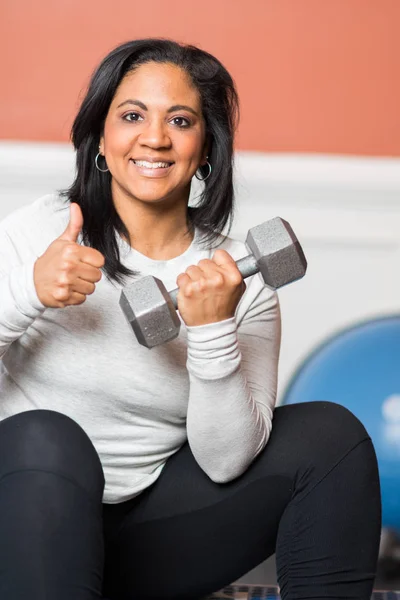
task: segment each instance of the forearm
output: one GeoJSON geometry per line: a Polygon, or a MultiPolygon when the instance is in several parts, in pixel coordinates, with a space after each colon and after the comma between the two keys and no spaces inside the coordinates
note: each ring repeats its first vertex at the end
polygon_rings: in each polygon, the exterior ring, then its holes
{"type": "Polygon", "coordinates": [[[33,277],[33,260],[32,263],[22,265],[14,268],[11,272],[0,277],[0,359],[4,356],[10,346],[13,342],[21,337],[34,321],[45,309],[41,304],[37,297],[34,286],[33,277]]]}
{"type": "MultiPolygon", "coordinates": [[[[187,366],[190,378],[190,394],[187,418],[187,428],[189,444],[197,461],[202,468],[214,481],[223,482],[231,480],[243,473],[259,452],[265,447],[272,427],[272,407],[275,402],[275,388],[273,384],[263,391],[271,396],[262,403],[257,402],[243,368],[243,358],[239,347],[236,323],[233,318],[219,324],[219,335],[210,343],[213,328],[188,328],[188,357],[187,366]]],[[[246,373],[251,369],[251,365],[246,365],[246,373]]]]}

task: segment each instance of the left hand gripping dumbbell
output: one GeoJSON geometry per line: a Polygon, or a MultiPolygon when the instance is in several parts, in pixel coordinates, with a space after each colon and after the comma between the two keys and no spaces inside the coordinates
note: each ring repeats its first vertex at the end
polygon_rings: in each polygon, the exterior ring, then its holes
{"type": "MultiPolygon", "coordinates": [[[[274,290],[303,277],[307,268],[307,262],[300,244],[289,223],[277,217],[249,230],[246,240],[246,244],[251,253],[247,256],[239,260],[236,264],[242,276],[246,278],[260,272],[266,285],[274,290]]],[[[169,292],[158,278],[151,276],[146,276],[122,289],[119,303],[126,318],[141,345],[150,348],[172,340],[178,336],[180,329],[180,320],[176,312],[179,288],[169,292]]]]}

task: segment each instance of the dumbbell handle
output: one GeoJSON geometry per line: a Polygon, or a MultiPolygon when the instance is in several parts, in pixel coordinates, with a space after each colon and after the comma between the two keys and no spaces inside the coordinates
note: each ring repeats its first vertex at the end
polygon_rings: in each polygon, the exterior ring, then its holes
{"type": "MultiPolygon", "coordinates": [[[[244,279],[253,275],[259,272],[259,267],[255,258],[253,254],[249,254],[249,255],[237,261],[236,265],[239,271],[244,279]]],[[[179,292],[179,288],[177,288],[168,293],[175,308],[177,308],[177,296],[179,292]]]]}

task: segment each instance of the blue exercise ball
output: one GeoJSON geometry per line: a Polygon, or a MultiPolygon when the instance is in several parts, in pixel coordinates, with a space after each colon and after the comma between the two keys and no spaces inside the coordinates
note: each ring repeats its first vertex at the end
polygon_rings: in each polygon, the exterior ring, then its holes
{"type": "Polygon", "coordinates": [[[371,437],[376,451],[380,475],[382,499],[382,526],[400,531],[400,316],[379,318],[361,323],[338,333],[321,344],[303,363],[291,379],[283,396],[283,405],[308,401],[325,400],[335,402],[348,408],[363,424],[371,437]]]}

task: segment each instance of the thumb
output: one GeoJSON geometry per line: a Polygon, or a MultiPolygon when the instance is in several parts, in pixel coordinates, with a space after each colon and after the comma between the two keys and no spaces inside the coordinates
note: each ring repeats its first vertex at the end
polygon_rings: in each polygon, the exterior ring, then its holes
{"type": "Polygon", "coordinates": [[[64,240],[73,242],[77,242],[78,237],[83,227],[84,222],[82,212],[80,206],[76,203],[71,203],[70,210],[70,221],[67,228],[60,238],[64,240]]]}

